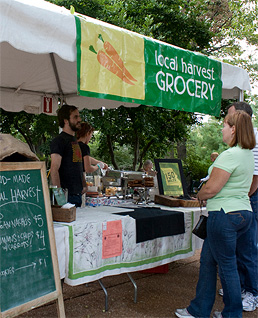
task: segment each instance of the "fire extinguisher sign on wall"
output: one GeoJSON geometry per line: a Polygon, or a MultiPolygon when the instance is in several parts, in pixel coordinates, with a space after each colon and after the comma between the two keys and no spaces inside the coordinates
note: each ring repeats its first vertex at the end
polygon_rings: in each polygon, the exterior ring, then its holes
{"type": "Polygon", "coordinates": [[[53,98],[51,97],[45,97],[47,96],[43,97],[43,113],[50,114],[52,114],[52,112],[53,108],[52,110],[53,104],[52,105],[53,98]]]}

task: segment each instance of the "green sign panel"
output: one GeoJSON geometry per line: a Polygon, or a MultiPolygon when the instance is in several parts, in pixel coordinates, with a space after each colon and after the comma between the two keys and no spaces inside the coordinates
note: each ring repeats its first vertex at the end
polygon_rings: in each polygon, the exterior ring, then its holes
{"type": "Polygon", "coordinates": [[[1,171],[0,176],[0,256],[1,260],[0,269],[0,280],[1,284],[0,297],[0,301],[1,313],[48,294],[56,290],[50,246],[41,176],[40,170],[15,170],[13,171],[1,171]]]}
{"type": "Polygon", "coordinates": [[[218,115],[220,110],[221,92],[222,88],[221,77],[221,64],[200,54],[195,53],[188,51],[149,39],[145,39],[145,78],[146,88],[145,103],[148,105],[158,106],[170,109],[182,110],[192,112],[208,113],[218,115]]]}

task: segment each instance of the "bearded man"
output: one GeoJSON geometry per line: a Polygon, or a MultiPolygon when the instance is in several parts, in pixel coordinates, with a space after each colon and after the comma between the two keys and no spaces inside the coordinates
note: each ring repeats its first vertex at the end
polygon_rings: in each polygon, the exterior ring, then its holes
{"type": "Polygon", "coordinates": [[[57,137],[53,139],[50,146],[51,152],[51,170],[50,172],[52,185],[68,190],[68,202],[76,205],[76,207],[80,207],[82,202],[82,195],[86,190],[86,183],[83,171],[83,162],[80,147],[75,136],[75,132],[81,128],[81,120],[79,112],[76,106],[68,105],[63,105],[58,111],[58,117],[59,125],[62,129],[62,131],[57,137]]]}

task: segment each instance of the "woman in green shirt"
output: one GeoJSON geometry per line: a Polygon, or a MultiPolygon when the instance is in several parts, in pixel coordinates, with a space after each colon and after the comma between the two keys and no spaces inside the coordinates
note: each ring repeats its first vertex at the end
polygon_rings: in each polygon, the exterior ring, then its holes
{"type": "Polygon", "coordinates": [[[243,247],[249,239],[247,235],[252,218],[252,210],[248,194],[251,185],[254,169],[254,160],[252,150],[256,143],[250,116],[242,111],[237,111],[233,114],[228,114],[224,120],[223,137],[223,141],[231,147],[223,152],[215,161],[209,170],[210,177],[208,181],[198,194],[199,201],[207,201],[207,210],[209,214],[207,225],[207,237],[204,241],[201,255],[199,279],[196,290],[196,296],[187,308],[181,309],[177,309],[176,313],[177,317],[184,318],[199,317],[206,318],[210,317],[216,294],[217,266],[224,294],[223,299],[225,305],[223,311],[214,313],[212,317],[227,317],[242,318],[242,305],[240,281],[237,269],[236,253],[243,253],[243,247]]]}

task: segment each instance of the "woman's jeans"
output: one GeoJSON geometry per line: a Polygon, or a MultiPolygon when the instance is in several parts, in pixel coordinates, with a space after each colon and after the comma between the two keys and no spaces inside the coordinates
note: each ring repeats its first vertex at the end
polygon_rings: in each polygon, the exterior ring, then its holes
{"type": "Polygon", "coordinates": [[[206,318],[210,317],[211,312],[216,296],[217,266],[224,294],[223,299],[225,305],[222,314],[223,318],[229,317],[234,318],[238,318],[242,317],[242,305],[240,281],[237,268],[236,249],[241,255],[242,251],[237,248],[243,246],[248,239],[245,234],[250,226],[252,219],[252,212],[244,210],[231,212],[226,214],[223,210],[220,211],[210,211],[207,223],[207,237],[204,242],[201,254],[200,265],[199,280],[196,289],[196,297],[191,301],[190,305],[187,309],[192,316],[197,317],[206,318]]]}
{"type": "Polygon", "coordinates": [[[244,246],[240,246],[242,253],[237,255],[237,261],[239,276],[240,276],[241,288],[247,291],[247,292],[251,292],[254,296],[258,296],[258,190],[257,189],[253,195],[250,198],[251,205],[253,210],[253,216],[251,225],[248,230],[250,235],[248,237],[249,241],[245,242],[244,246]]]}

